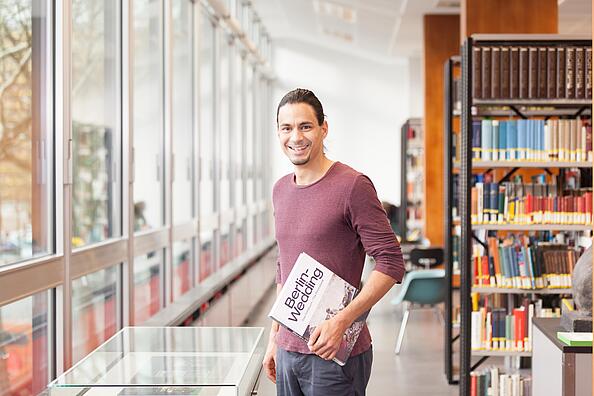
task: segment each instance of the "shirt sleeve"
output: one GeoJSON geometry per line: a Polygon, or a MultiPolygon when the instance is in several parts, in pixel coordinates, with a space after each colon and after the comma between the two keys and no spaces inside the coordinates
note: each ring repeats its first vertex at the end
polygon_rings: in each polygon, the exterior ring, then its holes
{"type": "Polygon", "coordinates": [[[276,264],[276,273],[275,280],[276,284],[282,284],[281,269],[280,263],[280,259],[281,258],[277,257],[276,264]]]}
{"type": "Polygon", "coordinates": [[[386,214],[378,198],[377,193],[370,179],[363,175],[359,175],[353,184],[349,199],[347,201],[346,213],[352,227],[358,235],[366,253],[374,259],[376,263],[375,270],[388,275],[398,282],[402,281],[405,271],[401,248],[390,225],[386,214]]]}

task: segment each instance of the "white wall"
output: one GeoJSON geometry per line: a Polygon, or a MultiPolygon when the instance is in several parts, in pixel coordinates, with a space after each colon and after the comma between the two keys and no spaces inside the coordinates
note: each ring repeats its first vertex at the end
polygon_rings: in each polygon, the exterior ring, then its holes
{"type": "MultiPolygon", "coordinates": [[[[275,49],[273,67],[277,77],[273,98],[274,114],[278,103],[285,93],[298,87],[311,89],[322,102],[329,126],[329,133],[325,143],[328,150],[328,157],[342,162],[369,176],[375,185],[379,198],[398,205],[400,201],[400,127],[408,117],[421,115],[421,94],[411,97],[409,85],[412,76],[421,76],[421,70],[410,71],[411,66],[406,59],[388,64],[365,59],[291,40],[275,41],[275,49]]],[[[292,165],[283,155],[277,143],[273,145],[273,181],[292,171],[292,165]]]]}

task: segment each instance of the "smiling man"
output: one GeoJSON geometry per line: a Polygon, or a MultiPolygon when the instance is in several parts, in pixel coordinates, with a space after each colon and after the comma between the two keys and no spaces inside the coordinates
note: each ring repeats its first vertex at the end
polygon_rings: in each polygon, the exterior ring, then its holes
{"type": "Polygon", "coordinates": [[[284,95],[277,108],[277,132],[281,148],[294,166],[294,172],[279,179],[273,189],[273,200],[276,238],[279,250],[276,279],[278,293],[286,280],[299,254],[304,251],[354,286],[359,287],[366,253],[375,258],[376,265],[358,296],[342,311],[316,328],[307,343],[273,321],[268,347],[263,363],[268,378],[276,383],[277,395],[317,395],[364,395],[371,372],[372,354],[370,335],[366,325],[361,333],[345,366],[340,366],[332,360],[338,350],[343,334],[355,319],[372,308],[405,273],[401,251],[373,185],[369,178],[344,164],[328,159],[324,152],[324,140],[328,133],[328,125],[324,118],[323,107],[313,92],[303,89],[296,89],[284,95]]]}

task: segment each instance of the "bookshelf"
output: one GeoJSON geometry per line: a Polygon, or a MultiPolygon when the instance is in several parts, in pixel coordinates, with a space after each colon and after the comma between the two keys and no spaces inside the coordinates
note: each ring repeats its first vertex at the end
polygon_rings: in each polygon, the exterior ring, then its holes
{"type": "Polygon", "coordinates": [[[404,241],[416,241],[422,238],[424,216],[423,209],[424,198],[423,183],[423,141],[422,120],[418,118],[410,118],[401,126],[401,191],[400,218],[400,228],[399,232],[404,241]]]}
{"type": "MultiPolygon", "coordinates": [[[[509,168],[511,173],[524,168],[592,168],[592,162],[520,161],[473,161],[473,121],[479,117],[516,116],[520,118],[559,116],[574,117],[591,112],[591,99],[557,98],[562,95],[557,93],[562,84],[556,85],[556,80],[545,80],[546,87],[552,84],[555,88],[542,95],[541,76],[555,74],[546,68],[546,73],[537,68],[531,69],[530,73],[518,67],[516,84],[527,90],[529,78],[531,89],[536,89],[537,95],[519,93],[519,97],[532,97],[528,99],[499,98],[503,96],[516,97],[513,90],[505,92],[504,77],[510,82],[514,77],[514,63],[507,64],[508,69],[501,69],[498,79],[492,77],[497,73],[488,71],[486,83],[478,89],[482,80],[473,78],[473,72],[486,73],[483,69],[476,69],[476,48],[496,48],[512,55],[512,47],[532,51],[536,48],[554,49],[554,54],[563,53],[568,48],[591,48],[591,40],[587,38],[565,37],[558,35],[474,35],[466,39],[462,49],[461,63],[462,73],[460,122],[461,120],[460,161],[453,167],[458,169],[459,179],[459,200],[458,204],[461,231],[460,254],[461,275],[460,288],[460,395],[470,395],[471,372],[488,357],[494,356],[517,357],[530,357],[530,352],[471,350],[471,314],[472,310],[471,293],[532,294],[571,294],[571,289],[513,289],[486,287],[473,287],[474,280],[472,270],[473,239],[477,238],[474,231],[562,231],[587,232],[592,230],[592,225],[558,224],[471,224],[471,195],[473,171],[484,169],[509,168]],[[491,87],[493,93],[499,88],[504,95],[489,94],[485,87],[492,81],[502,87],[491,87]],[[472,357],[481,357],[478,363],[473,364],[472,357]],[[485,97],[494,95],[495,99],[485,97]],[[541,73],[536,78],[535,73],[541,73]]],[[[496,63],[497,67],[505,63],[496,63]]],[[[451,139],[447,145],[452,146],[451,139]]]]}
{"type": "Polygon", "coordinates": [[[563,288],[539,288],[535,289],[515,288],[491,287],[481,287],[473,286],[471,290],[473,293],[488,294],[527,294],[532,293],[544,295],[571,294],[571,289],[563,288]]]}
{"type": "Polygon", "coordinates": [[[444,356],[445,360],[444,369],[448,384],[455,384],[459,382],[454,379],[453,346],[459,337],[454,335],[454,328],[460,328],[453,323],[454,301],[454,274],[459,271],[454,265],[454,251],[457,247],[454,243],[454,227],[461,225],[456,214],[452,212],[457,205],[455,201],[453,180],[454,176],[454,119],[460,111],[456,103],[458,86],[455,82],[455,72],[459,72],[460,64],[460,56],[453,56],[444,63],[444,106],[444,135],[445,139],[444,150],[444,180],[444,213],[445,217],[444,226],[444,262],[446,277],[446,283],[448,287],[444,310],[444,356]]]}

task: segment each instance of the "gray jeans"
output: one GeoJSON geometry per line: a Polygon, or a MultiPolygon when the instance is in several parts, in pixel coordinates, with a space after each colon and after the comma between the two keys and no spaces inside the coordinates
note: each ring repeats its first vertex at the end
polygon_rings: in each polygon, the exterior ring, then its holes
{"type": "Polygon", "coordinates": [[[364,396],[366,387],[370,377],[373,357],[372,348],[358,355],[349,358],[345,366],[341,366],[332,361],[327,361],[313,354],[304,354],[286,351],[278,347],[276,359],[276,382],[277,396],[324,396],[328,395],[337,396],[364,396]]]}

